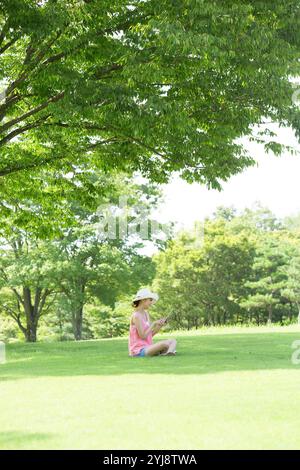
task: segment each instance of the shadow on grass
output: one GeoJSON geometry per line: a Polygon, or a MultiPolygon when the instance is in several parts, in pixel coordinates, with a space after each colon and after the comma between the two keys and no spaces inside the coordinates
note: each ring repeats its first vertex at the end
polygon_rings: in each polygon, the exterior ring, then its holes
{"type": "Polygon", "coordinates": [[[292,365],[291,356],[293,352],[292,345],[294,340],[300,339],[300,333],[270,333],[217,334],[213,335],[181,336],[177,338],[177,356],[129,357],[127,338],[113,340],[59,343],[13,344],[7,346],[7,363],[0,366],[0,382],[10,380],[38,377],[104,376],[110,375],[143,374],[204,374],[229,371],[287,369],[299,370],[300,366],[292,365]]]}
{"type": "Polygon", "coordinates": [[[6,432],[0,432],[0,449],[5,450],[5,449],[16,450],[20,448],[24,449],[24,448],[28,447],[33,448],[32,445],[36,442],[44,441],[48,443],[50,439],[56,436],[50,433],[35,433],[15,431],[10,431],[6,432]]]}

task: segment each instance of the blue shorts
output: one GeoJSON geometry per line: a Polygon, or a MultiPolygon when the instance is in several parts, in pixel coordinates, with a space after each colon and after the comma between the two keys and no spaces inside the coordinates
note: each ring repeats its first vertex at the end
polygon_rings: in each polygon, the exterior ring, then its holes
{"type": "Polygon", "coordinates": [[[134,357],[140,356],[143,357],[145,356],[145,352],[146,348],[142,348],[139,353],[139,354],[134,355],[134,357]]]}

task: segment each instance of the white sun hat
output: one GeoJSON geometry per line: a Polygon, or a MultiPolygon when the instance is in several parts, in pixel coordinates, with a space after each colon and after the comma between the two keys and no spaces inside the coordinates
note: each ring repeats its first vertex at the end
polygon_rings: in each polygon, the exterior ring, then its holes
{"type": "Polygon", "coordinates": [[[149,289],[145,288],[139,290],[133,299],[133,301],[146,299],[147,298],[152,298],[155,303],[159,298],[158,294],[151,292],[149,289]]]}

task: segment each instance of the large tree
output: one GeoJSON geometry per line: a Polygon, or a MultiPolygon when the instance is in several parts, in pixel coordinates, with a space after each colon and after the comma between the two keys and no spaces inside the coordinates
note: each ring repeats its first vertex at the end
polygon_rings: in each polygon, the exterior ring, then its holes
{"type": "Polygon", "coordinates": [[[200,181],[216,188],[233,174],[252,164],[253,160],[237,139],[245,135],[254,135],[255,124],[262,124],[261,133],[254,138],[278,154],[282,150],[265,122],[274,121],[293,127],[299,137],[300,111],[292,100],[293,91],[292,78],[299,75],[300,25],[300,9],[298,0],[264,2],[256,0],[230,0],[214,2],[203,0],[108,0],[71,0],[67,2],[63,0],[0,0],[0,73],[3,99],[0,105],[0,176],[38,167],[74,169],[74,166],[113,168],[132,171],[137,170],[159,182],[166,182],[171,172],[177,169],[187,181],[200,181]]]}
{"type": "Polygon", "coordinates": [[[295,246],[298,241],[293,239],[289,233],[282,229],[268,232],[262,230],[257,240],[251,276],[244,286],[251,290],[246,297],[241,303],[244,308],[256,310],[259,320],[259,313],[264,319],[267,314],[268,324],[277,319],[274,313],[281,310],[284,311],[284,305],[286,302],[286,297],[283,293],[287,286],[289,278],[286,269],[290,262],[295,256],[295,246]]]}
{"type": "Polygon", "coordinates": [[[160,293],[166,314],[173,313],[172,321],[178,327],[198,326],[202,324],[245,322],[256,319],[257,323],[264,322],[291,321],[297,312],[296,306],[300,305],[299,288],[299,234],[286,229],[282,223],[268,210],[259,205],[255,210],[246,210],[237,216],[235,208],[219,207],[213,218],[205,221],[202,247],[196,246],[196,239],[193,246],[193,232],[182,233],[169,242],[166,250],[153,257],[156,267],[156,275],[152,287],[160,293]]]}
{"type": "Polygon", "coordinates": [[[53,246],[44,242],[34,243],[33,241],[29,242],[25,232],[20,231],[8,239],[5,246],[1,245],[0,272],[0,287],[1,311],[5,313],[16,322],[19,328],[28,342],[35,342],[37,338],[37,330],[41,317],[46,314],[55,298],[57,287],[53,274],[55,270],[55,260],[53,256],[53,246]]]}
{"type": "Polygon", "coordinates": [[[250,276],[254,252],[252,243],[248,241],[244,234],[238,235],[231,234],[223,221],[209,221],[205,222],[204,243],[199,247],[193,233],[185,232],[180,233],[177,238],[171,241],[165,251],[153,257],[156,264],[156,276],[153,283],[154,287],[160,294],[167,314],[173,313],[172,321],[179,327],[199,326],[205,324],[218,324],[235,321],[240,310],[238,301],[245,291],[243,284],[250,276]]]}
{"type": "MultiPolygon", "coordinates": [[[[66,300],[65,305],[72,323],[75,339],[81,339],[82,331],[84,306],[89,299],[98,297],[102,303],[113,306],[119,295],[130,292],[134,293],[139,285],[150,282],[154,274],[154,268],[149,257],[140,255],[138,251],[143,245],[143,237],[160,247],[164,246],[163,236],[169,235],[159,230],[159,224],[150,226],[151,214],[161,195],[155,183],[137,183],[124,174],[112,175],[108,179],[99,171],[93,174],[93,182],[99,189],[97,211],[83,203],[81,197],[53,203],[53,208],[49,203],[47,214],[29,199],[19,204],[23,206],[23,212],[18,206],[7,208],[8,214],[2,211],[2,226],[0,230],[0,295],[2,310],[17,322],[27,341],[36,341],[39,318],[47,312],[57,296],[63,294],[66,300]],[[51,223],[57,233],[53,240],[41,240],[41,227],[49,236],[51,223]],[[63,210],[69,214],[66,220],[51,220],[50,217],[58,216],[63,210]],[[149,229],[143,233],[140,225],[143,221],[149,229]],[[112,232],[108,232],[108,221],[114,225],[112,232]],[[66,227],[66,222],[71,221],[70,226],[66,227]],[[102,194],[105,187],[106,196],[102,194]],[[52,301],[48,301],[51,295],[52,301]]],[[[14,196],[9,199],[12,205],[14,196]]]]}

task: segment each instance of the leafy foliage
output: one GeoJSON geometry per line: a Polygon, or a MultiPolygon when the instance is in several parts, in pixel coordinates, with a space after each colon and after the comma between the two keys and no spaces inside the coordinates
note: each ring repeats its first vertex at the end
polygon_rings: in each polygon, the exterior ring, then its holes
{"type": "MultiPolygon", "coordinates": [[[[299,38],[300,12],[298,0],[266,2],[254,0],[208,2],[204,0],[171,1],[166,0],[130,1],[123,0],[103,1],[66,1],[0,0],[0,52],[2,57],[0,69],[4,98],[0,106],[0,140],[1,152],[0,175],[7,175],[24,170],[28,177],[38,168],[69,172],[75,168],[129,171],[137,171],[159,183],[166,182],[172,171],[177,171],[188,181],[198,181],[220,190],[220,182],[255,162],[238,141],[239,136],[249,135],[277,154],[281,154],[284,145],[278,144],[264,123],[270,120],[293,128],[299,138],[300,109],[292,101],[293,87],[292,78],[299,75],[299,38]],[[255,125],[261,125],[260,137],[255,137],[252,131],[255,125]]],[[[82,182],[87,189],[89,180],[86,172],[82,182]]]]}

